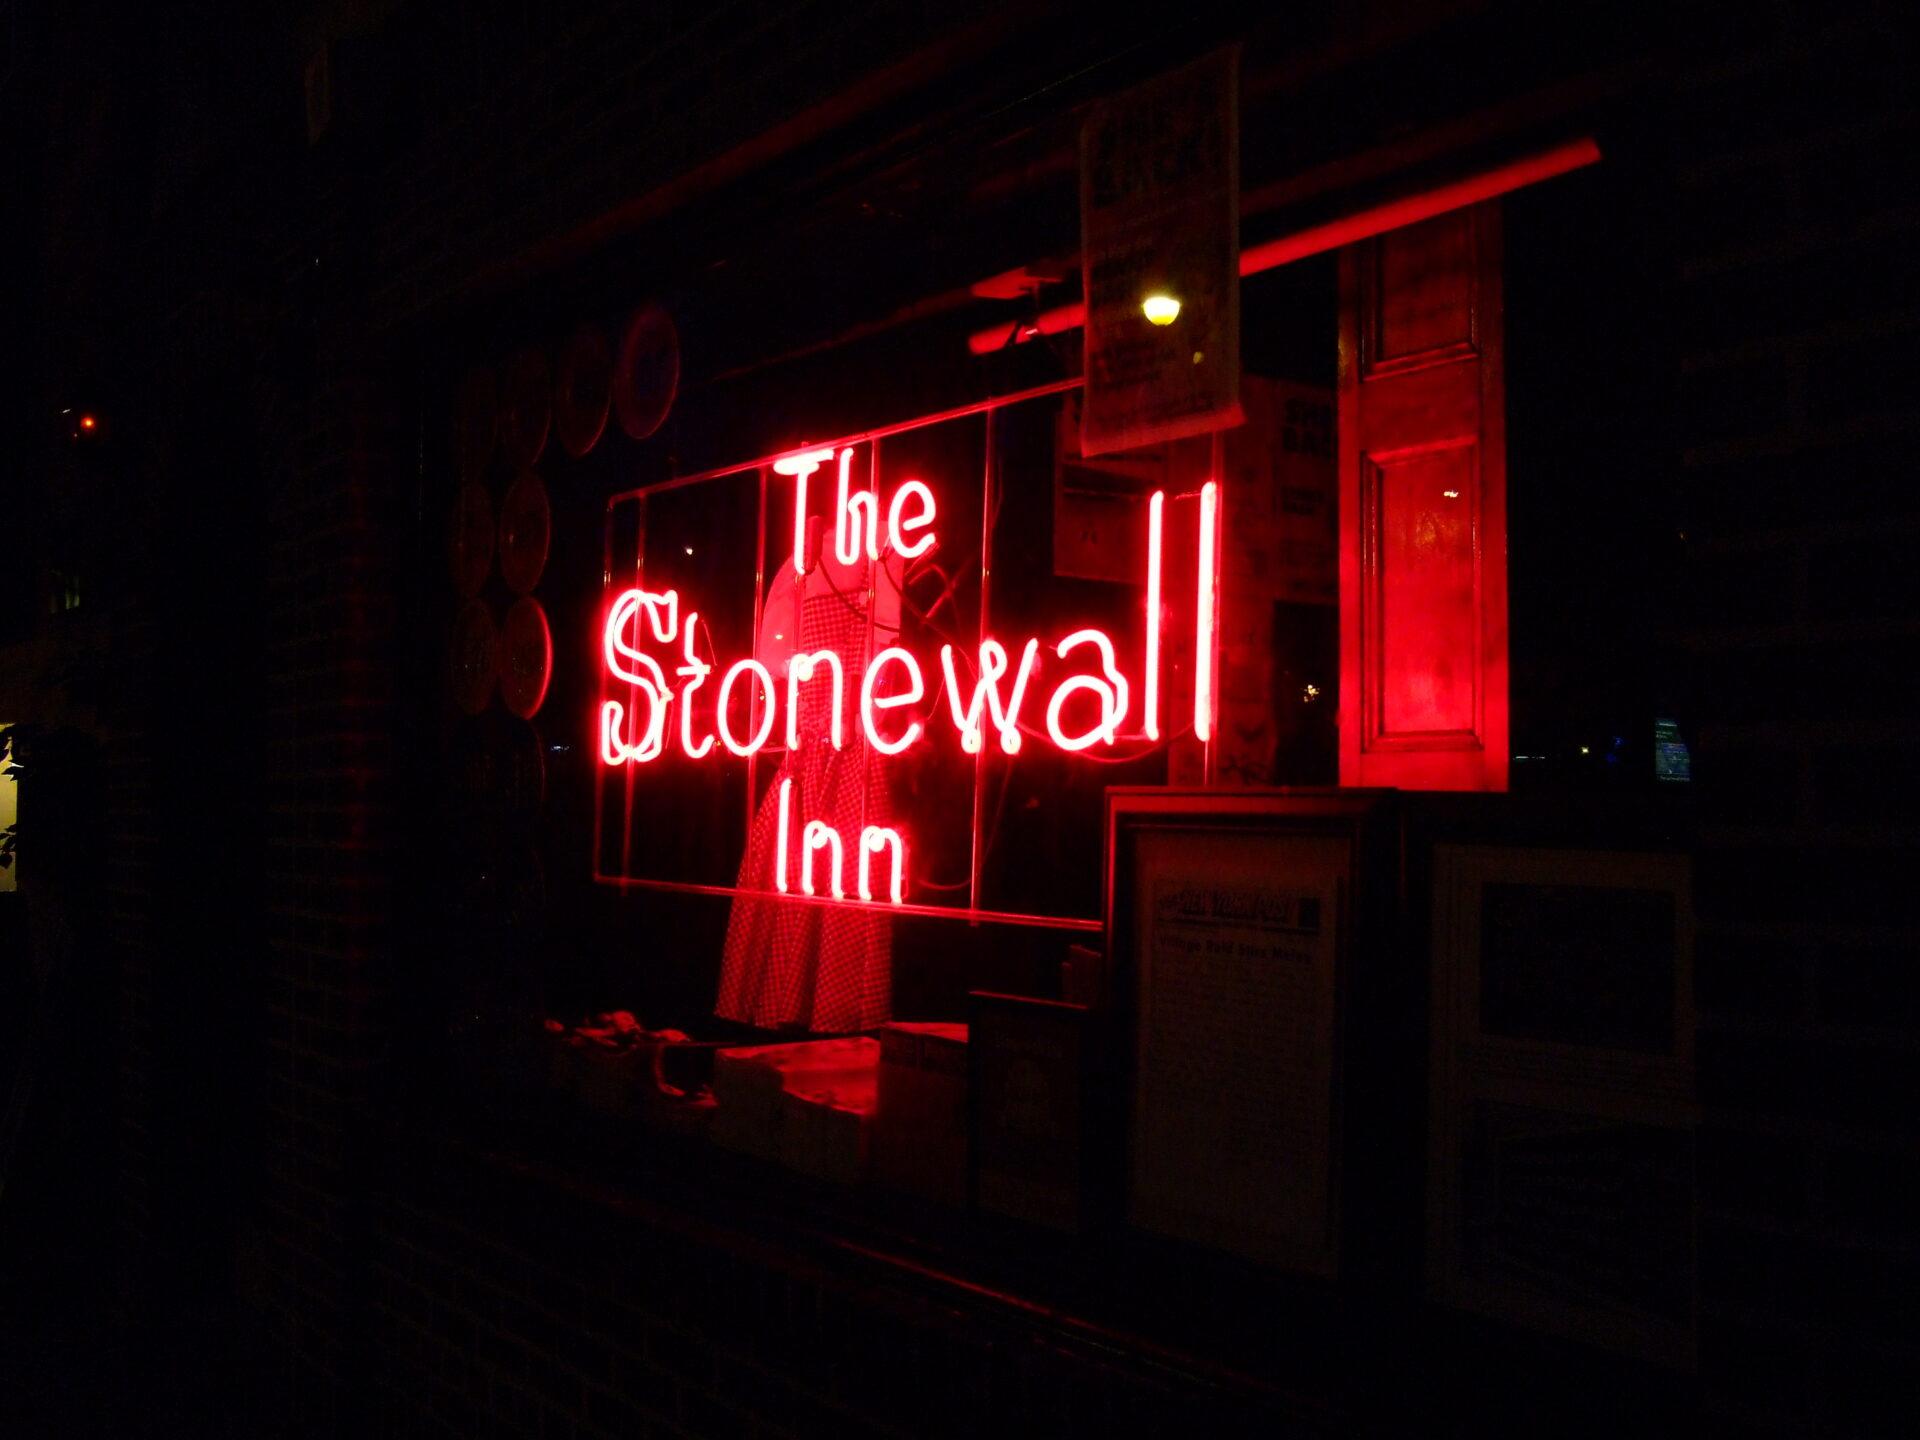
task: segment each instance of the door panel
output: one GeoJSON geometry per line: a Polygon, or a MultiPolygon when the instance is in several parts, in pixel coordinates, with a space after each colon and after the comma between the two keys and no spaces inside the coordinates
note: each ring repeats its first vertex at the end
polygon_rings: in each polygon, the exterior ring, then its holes
{"type": "Polygon", "coordinates": [[[1342,667],[1341,784],[1423,789],[1505,790],[1508,776],[1507,610],[1499,210],[1491,201],[1350,247],[1341,256],[1340,426],[1342,667]]]}

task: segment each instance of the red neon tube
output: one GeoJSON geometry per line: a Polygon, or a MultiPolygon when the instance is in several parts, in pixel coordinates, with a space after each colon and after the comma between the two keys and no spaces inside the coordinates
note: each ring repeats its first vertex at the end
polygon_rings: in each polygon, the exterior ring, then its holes
{"type": "Polygon", "coordinates": [[[896,906],[884,901],[864,901],[851,896],[840,899],[824,896],[743,889],[739,887],[655,879],[604,873],[595,868],[594,881],[619,888],[726,897],[739,897],[787,905],[827,905],[878,910],[889,913],[954,919],[976,923],[1004,924],[1092,933],[1101,932],[1104,923],[1096,918],[1078,918],[908,902],[896,906]]]}
{"type": "Polygon", "coordinates": [[[1162,539],[1165,494],[1155,490],[1149,500],[1149,552],[1145,599],[1146,625],[1144,676],[1144,732],[1149,740],[1157,741],[1160,737],[1159,720],[1159,674],[1160,662],[1162,539]]]}
{"type": "Polygon", "coordinates": [[[1204,743],[1212,739],[1215,714],[1214,682],[1217,659],[1215,652],[1216,600],[1216,575],[1219,551],[1218,528],[1218,483],[1209,479],[1201,489],[1196,609],[1195,682],[1193,725],[1195,738],[1204,743]]]}
{"type": "MultiPolygon", "coordinates": [[[[1240,254],[1239,273],[1248,276],[1404,227],[1597,163],[1602,157],[1597,143],[1589,136],[1437,188],[1377,205],[1350,215],[1243,249],[1240,254]]],[[[1077,302],[1048,310],[1031,320],[998,324],[971,334],[968,342],[971,353],[984,355],[1043,336],[1063,333],[1085,326],[1085,303],[1077,302]]]]}

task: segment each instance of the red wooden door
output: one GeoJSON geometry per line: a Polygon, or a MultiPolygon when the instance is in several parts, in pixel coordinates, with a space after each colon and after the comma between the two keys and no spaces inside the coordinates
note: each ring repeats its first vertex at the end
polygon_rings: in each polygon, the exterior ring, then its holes
{"type": "Polygon", "coordinates": [[[1505,790],[1509,763],[1508,641],[1500,212],[1488,201],[1349,247],[1342,252],[1339,403],[1341,647],[1340,778],[1342,785],[1435,790],[1505,790]]]}

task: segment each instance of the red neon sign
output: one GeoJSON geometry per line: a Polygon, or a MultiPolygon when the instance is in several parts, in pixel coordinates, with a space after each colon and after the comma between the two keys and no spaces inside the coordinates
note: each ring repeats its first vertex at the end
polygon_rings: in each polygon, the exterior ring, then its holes
{"type": "MultiPolygon", "coordinates": [[[[633,584],[614,585],[611,528],[596,752],[604,769],[627,776],[628,827],[654,767],[749,764],[749,817],[753,814],[751,766],[761,758],[781,764],[765,814],[771,853],[755,885],[724,886],[596,872],[598,879],[729,893],[770,891],[790,898],[970,914],[951,905],[909,903],[917,884],[911,831],[880,816],[814,814],[818,782],[795,783],[809,765],[879,766],[886,767],[956,747],[980,764],[990,729],[1003,766],[1021,755],[1028,739],[1060,758],[1135,758],[1185,732],[1162,736],[1169,613],[1164,585],[1167,546],[1193,553],[1193,614],[1170,617],[1192,634],[1192,734],[1203,742],[1213,734],[1220,488],[1210,476],[1192,490],[1152,490],[1134,569],[1145,592],[1135,637],[1086,624],[1004,640],[988,632],[982,594],[981,634],[966,643],[922,614],[920,650],[893,617],[915,562],[951,565],[968,550],[943,533],[939,488],[953,482],[918,463],[891,474],[878,441],[917,426],[897,428],[615,497],[639,505],[680,486],[759,474],[761,534],[790,522],[791,550],[755,592],[753,653],[720,654],[699,615],[732,577],[704,572],[653,589],[643,579],[645,541],[633,584]],[[851,616],[830,645],[802,636],[805,607],[838,604],[851,616]],[[831,469],[830,515],[810,508],[810,479],[831,469]],[[1168,499],[1198,501],[1182,507],[1176,528],[1168,499]]],[[[923,422],[924,426],[993,408],[989,406],[923,422]]]]}

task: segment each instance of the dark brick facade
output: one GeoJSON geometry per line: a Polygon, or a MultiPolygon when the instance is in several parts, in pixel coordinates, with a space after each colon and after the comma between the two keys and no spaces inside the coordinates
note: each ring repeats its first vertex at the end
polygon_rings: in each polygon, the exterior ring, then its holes
{"type": "Polygon", "coordinates": [[[270,495],[268,616],[273,639],[265,658],[266,871],[264,926],[267,1024],[266,1175],[259,1215],[262,1316],[292,1367],[291,1394],[315,1397],[314,1419],[330,1428],[344,1419],[363,1360],[364,1254],[371,1223],[363,1141],[384,1043],[380,1007],[393,961],[395,712],[396,708],[395,569],[401,518],[400,449],[383,422],[378,380],[349,363],[330,373],[293,430],[270,495]]]}
{"type": "Polygon", "coordinates": [[[382,1215],[373,1260],[373,1341],[382,1424],[399,1434],[790,1436],[794,1435],[905,1436],[995,1433],[1119,1434],[1191,1427],[1204,1434],[1335,1434],[1323,1406],[1277,1392],[1262,1398],[1177,1379],[1147,1358],[1034,1320],[1001,1297],[934,1291],[923,1280],[859,1256],[775,1243],[670,1208],[557,1189],[536,1178],[502,1195],[494,1171],[471,1169],[473,1157],[434,1149],[425,1160],[434,1173],[400,1189],[382,1215]],[[484,1183],[497,1204],[479,1213],[460,1190],[484,1183]]]}
{"type": "Polygon", "coordinates": [[[1892,1433],[1914,1413],[1916,1361],[1913,1213],[1892,1202],[1914,1170],[1915,1015],[1910,960],[1920,946],[1912,749],[1916,718],[1912,667],[1914,490],[1899,477],[1917,410],[1912,357],[1920,346],[1920,272],[1915,265],[1913,36],[1888,6],[1845,10],[1786,6],[1748,46],[1683,69],[1675,81],[1692,121],[1676,131],[1683,322],[1680,365],[1689,565],[1695,596],[1679,641],[1697,676],[1699,1082],[1704,1103],[1699,1204],[1703,1369],[1711,1410],[1736,1432],[1892,1433]]]}
{"type": "MultiPolygon", "coordinates": [[[[428,328],[471,313],[528,267],[554,268],[780,164],[806,168],[901,124],[944,73],[1034,41],[1056,74],[1072,70],[1052,12],[952,17],[936,5],[756,3],[633,19],[622,6],[422,18],[331,36],[342,87],[334,131],[268,186],[277,214],[197,229],[182,216],[238,213],[242,196],[197,197],[191,167],[156,198],[143,357],[183,366],[180,389],[220,376],[251,417],[265,544],[254,605],[264,627],[247,722],[258,726],[258,936],[235,972],[259,976],[258,1155],[249,1157],[236,1284],[260,1328],[290,1431],[554,1437],[1311,1432],[1345,1429],[1340,1413],[1291,1395],[1254,1395],[849,1253],[764,1245],[743,1231],[523,1174],[507,1183],[474,1151],[393,1122],[394,989],[425,960],[402,943],[395,873],[406,831],[402,635],[431,386],[417,366],[428,328]],[[242,292],[228,310],[194,311],[225,284],[242,292]]],[[[1679,210],[1680,354],[1645,357],[1675,373],[1683,470],[1688,605],[1666,639],[1684,655],[1698,792],[1701,1390],[1721,1433],[1856,1434],[1913,1414],[1920,1364],[1913,1095],[1920,1086],[1920,832],[1914,665],[1920,658],[1920,499],[1903,463],[1920,415],[1920,217],[1912,30],[1893,7],[1778,2],[1717,27],[1666,79],[1679,210]]],[[[105,931],[118,976],[116,1197],[126,1297],[138,1309],[150,1251],[171,1240],[154,1190],[182,1183],[168,1159],[170,1069],[154,1038],[183,951],[206,937],[164,904],[167,728],[154,673],[182,654],[152,569],[128,572],[100,640],[123,673],[101,715],[107,733],[105,931]]]]}

